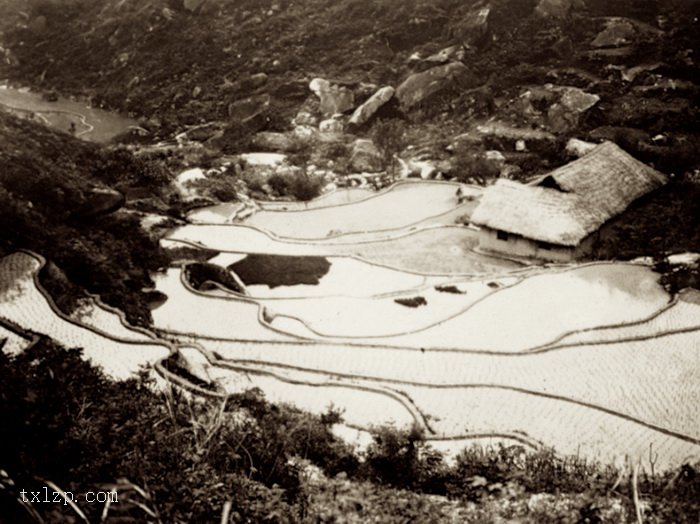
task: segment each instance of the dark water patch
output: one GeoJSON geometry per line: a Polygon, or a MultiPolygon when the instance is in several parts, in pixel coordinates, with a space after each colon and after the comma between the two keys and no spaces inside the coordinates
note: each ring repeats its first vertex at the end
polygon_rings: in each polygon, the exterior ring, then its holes
{"type": "Polygon", "coordinates": [[[331,264],[325,257],[252,254],[229,266],[230,270],[234,271],[245,285],[266,285],[272,288],[283,286],[306,285],[318,285],[321,278],[328,273],[331,264]]]}
{"type": "Polygon", "coordinates": [[[214,288],[214,284],[217,284],[232,292],[243,293],[245,292],[233,276],[225,269],[219,266],[209,263],[201,262],[187,264],[184,269],[184,275],[190,285],[195,289],[199,291],[205,291],[214,288]]]}

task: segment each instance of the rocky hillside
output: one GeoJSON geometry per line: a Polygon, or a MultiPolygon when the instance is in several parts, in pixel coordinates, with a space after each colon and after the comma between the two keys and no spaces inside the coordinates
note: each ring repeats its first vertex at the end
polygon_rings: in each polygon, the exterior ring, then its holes
{"type": "MultiPolygon", "coordinates": [[[[345,114],[344,124],[359,105],[377,92],[372,106],[352,121],[361,128],[370,125],[375,108],[384,108],[378,116],[404,118],[417,125],[436,121],[457,135],[490,118],[551,133],[557,138],[612,138],[637,154],[670,170],[686,170],[698,163],[687,144],[698,144],[693,132],[698,106],[698,19],[700,4],[692,0],[605,2],[601,0],[400,0],[297,0],[154,0],[146,3],[136,0],[14,0],[26,8],[4,28],[4,61],[0,75],[38,88],[83,96],[107,107],[141,116],[144,128],[159,136],[189,125],[214,123],[203,139],[226,130],[216,145],[225,149],[250,132],[289,130],[292,119],[301,109],[319,119],[336,113],[345,114]],[[328,79],[314,86],[318,97],[308,87],[313,78],[328,79]]],[[[486,130],[488,148],[502,147],[515,136],[499,127],[486,130]]],[[[549,157],[561,146],[544,145],[549,157]]],[[[527,159],[520,155],[516,163],[527,166],[527,159]]]]}

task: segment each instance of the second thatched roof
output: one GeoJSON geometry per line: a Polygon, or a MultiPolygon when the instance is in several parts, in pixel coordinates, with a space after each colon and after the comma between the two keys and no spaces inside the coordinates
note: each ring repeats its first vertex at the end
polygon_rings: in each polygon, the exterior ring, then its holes
{"type": "Polygon", "coordinates": [[[499,180],[485,191],[480,203],[470,219],[473,224],[504,231],[531,239],[564,246],[575,246],[610,219],[624,211],[634,200],[666,184],[667,177],[632,157],[612,142],[604,142],[582,158],[559,168],[527,185],[507,180],[499,180]]]}

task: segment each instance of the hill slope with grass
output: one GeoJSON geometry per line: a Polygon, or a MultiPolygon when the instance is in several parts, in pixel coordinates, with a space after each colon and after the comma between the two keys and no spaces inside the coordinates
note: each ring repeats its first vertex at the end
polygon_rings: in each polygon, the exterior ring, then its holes
{"type": "Polygon", "coordinates": [[[142,289],[151,285],[148,271],[157,269],[168,261],[155,240],[149,237],[141,227],[139,217],[122,209],[123,195],[120,190],[128,189],[130,177],[137,177],[139,185],[148,184],[155,195],[166,174],[157,167],[151,166],[122,149],[106,149],[48,129],[41,125],[0,112],[0,231],[0,256],[22,249],[30,249],[40,253],[54,264],[42,276],[44,283],[58,300],[60,307],[69,311],[75,308],[83,289],[100,295],[104,301],[125,311],[131,321],[140,324],[149,324],[150,316],[142,289]]]}

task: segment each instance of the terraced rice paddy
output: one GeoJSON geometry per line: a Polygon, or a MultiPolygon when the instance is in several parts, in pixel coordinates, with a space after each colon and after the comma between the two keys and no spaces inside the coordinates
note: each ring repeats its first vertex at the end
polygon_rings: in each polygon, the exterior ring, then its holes
{"type": "Polygon", "coordinates": [[[320,196],[308,202],[266,201],[257,202],[263,210],[278,211],[295,211],[313,209],[353,203],[366,199],[375,195],[376,193],[368,189],[360,188],[346,188],[333,191],[320,196]]]}
{"type": "MultiPolygon", "coordinates": [[[[330,265],[328,272],[320,277],[317,284],[304,284],[271,286],[263,283],[253,284],[244,281],[248,295],[255,298],[276,298],[345,296],[356,297],[372,297],[439,284],[446,281],[446,277],[433,277],[407,273],[373,265],[349,257],[330,257],[325,259],[330,265]]],[[[247,255],[229,255],[223,254],[210,261],[227,268],[243,259],[247,255]]]]}
{"type": "Polygon", "coordinates": [[[495,273],[522,268],[522,264],[478,253],[473,250],[477,242],[476,233],[463,226],[446,226],[412,230],[400,230],[382,233],[378,238],[348,240],[348,242],[322,241],[285,241],[274,239],[260,230],[243,226],[189,225],[176,229],[163,243],[166,247],[188,245],[198,246],[222,252],[272,254],[291,256],[350,256],[369,263],[386,266],[395,269],[427,275],[461,275],[495,273]]]}
{"type": "MultiPolygon", "coordinates": [[[[560,452],[608,461],[625,455],[648,460],[650,447],[659,456],[656,468],[672,467],[692,456],[700,457],[700,419],[695,408],[700,400],[700,301],[695,293],[685,292],[673,302],[658,282],[658,276],[646,266],[614,263],[537,269],[475,253],[476,232],[443,222],[469,209],[463,203],[440,215],[409,224],[353,225],[329,237],[322,226],[296,226],[302,212],[255,215],[242,226],[187,226],[172,233],[172,245],[199,245],[222,252],[215,261],[223,266],[251,253],[293,256],[315,256],[347,261],[337,267],[332,286],[321,277],[317,286],[299,286],[295,295],[283,293],[274,297],[259,289],[244,300],[228,295],[220,300],[258,305],[264,313],[258,319],[279,334],[286,332],[289,339],[263,342],[249,337],[198,335],[186,339],[200,341],[219,377],[266,377],[263,389],[274,397],[311,407],[312,391],[325,391],[329,384],[353,389],[351,405],[344,405],[352,415],[345,433],[359,435],[358,430],[378,421],[423,425],[436,447],[454,452],[471,440],[493,439],[530,446],[552,445],[560,452]],[[355,287],[351,261],[390,271],[381,279],[396,285],[355,287]],[[361,409],[389,391],[395,393],[393,411],[362,418],[361,409]],[[420,297],[413,308],[394,301],[420,297]],[[426,279],[411,282],[407,274],[426,279]]],[[[359,203],[339,207],[335,220],[359,203]]]]}
{"type": "Polygon", "coordinates": [[[0,281],[4,284],[0,291],[0,317],[25,329],[50,336],[64,347],[73,348],[78,347],[84,349],[84,355],[92,362],[103,369],[107,375],[116,378],[126,378],[131,376],[143,366],[150,364],[168,355],[171,348],[163,342],[136,342],[132,340],[123,340],[108,333],[99,331],[63,317],[37,286],[35,276],[43,262],[34,256],[24,253],[17,253],[6,257],[0,261],[0,281]]]}
{"type": "MultiPolygon", "coordinates": [[[[441,225],[413,230],[413,226],[361,232],[363,217],[347,224],[344,236],[308,240],[275,238],[261,229],[239,225],[192,225],[176,230],[165,245],[198,245],[222,252],[209,262],[241,269],[249,283],[246,297],[219,289],[200,293],[186,286],[177,267],[157,276],[157,289],[169,297],[154,313],[155,328],[178,339],[203,376],[210,376],[225,394],[259,386],[269,399],[323,414],[332,406],[344,411],[345,423],[336,430],[351,440],[367,440],[367,429],[382,424],[422,427],[435,447],[453,454],[469,443],[517,443],[527,447],[553,446],[558,452],[611,462],[627,455],[648,468],[649,451],[658,456],[656,470],[671,468],[700,455],[700,293],[687,291],[672,300],[658,283],[658,276],[646,266],[608,263],[550,267],[530,267],[473,253],[474,232],[464,227],[441,225]],[[251,254],[320,257],[289,262],[290,274],[256,274],[254,270],[280,272],[279,260],[254,257],[240,265],[251,254]]],[[[29,255],[19,254],[2,260],[1,317],[22,326],[48,333],[61,342],[93,348],[88,356],[108,367],[115,376],[124,376],[136,368],[131,358],[135,350],[140,362],[150,362],[168,352],[142,332],[132,332],[113,312],[98,308],[79,322],[67,322],[52,309],[31,278],[40,263],[29,255]]],[[[334,220],[346,219],[346,209],[373,201],[361,198],[357,203],[313,209],[324,215],[337,211],[325,225],[309,225],[312,234],[322,234],[334,220]]],[[[303,215],[308,211],[277,212],[281,217],[303,215]]]]}
{"type": "Polygon", "coordinates": [[[27,349],[32,343],[32,339],[24,336],[9,328],[9,326],[4,326],[0,320],[0,348],[2,352],[8,355],[16,355],[27,349]]]}
{"type": "Polygon", "coordinates": [[[444,183],[434,183],[430,184],[405,182],[395,185],[385,192],[350,204],[291,211],[261,210],[245,220],[244,224],[266,230],[276,237],[300,239],[320,239],[340,236],[344,234],[402,228],[451,211],[458,205],[457,190],[460,184],[444,183]]]}
{"type": "Polygon", "coordinates": [[[261,322],[263,313],[257,304],[252,302],[209,296],[186,289],[181,281],[179,269],[173,268],[156,278],[156,289],[168,296],[168,300],[152,313],[155,327],[164,330],[187,334],[206,335],[225,338],[230,337],[257,340],[289,340],[294,338],[265,327],[261,322]]]}
{"type": "Polygon", "coordinates": [[[242,210],[244,206],[240,203],[226,203],[198,209],[187,214],[188,220],[193,223],[210,224],[224,224],[231,223],[238,212],[242,210]]]}
{"type": "Polygon", "coordinates": [[[154,337],[145,331],[128,325],[120,312],[111,309],[104,305],[99,305],[94,301],[86,302],[71,316],[74,320],[84,325],[120,338],[119,339],[139,342],[152,341],[154,337]]]}

